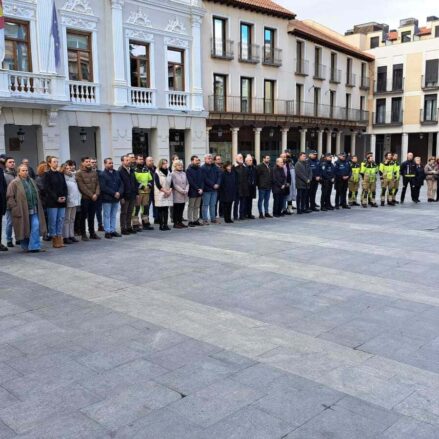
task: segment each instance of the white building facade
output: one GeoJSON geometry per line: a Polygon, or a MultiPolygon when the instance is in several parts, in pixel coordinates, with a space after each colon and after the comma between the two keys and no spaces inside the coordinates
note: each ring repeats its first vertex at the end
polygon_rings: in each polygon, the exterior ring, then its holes
{"type": "Polygon", "coordinates": [[[206,148],[206,114],[203,104],[201,57],[201,24],[204,12],[197,0],[55,0],[59,24],[60,62],[56,66],[52,21],[52,0],[4,0],[6,43],[6,54],[0,74],[0,108],[0,152],[10,154],[19,159],[28,157],[33,165],[44,159],[46,155],[56,155],[62,160],[71,159],[78,160],[85,155],[96,156],[100,163],[106,157],[114,157],[117,163],[120,155],[133,151],[158,158],[167,158],[175,152],[187,162],[192,153],[203,153],[206,148]]]}

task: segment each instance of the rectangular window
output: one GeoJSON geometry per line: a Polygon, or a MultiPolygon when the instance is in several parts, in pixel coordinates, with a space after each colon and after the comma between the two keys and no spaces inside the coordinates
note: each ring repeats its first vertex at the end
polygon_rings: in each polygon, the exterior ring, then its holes
{"type": "Polygon", "coordinates": [[[86,81],[93,82],[92,60],[91,39],[91,34],[89,33],[76,32],[68,30],[67,35],[68,64],[69,74],[69,79],[76,81],[86,81]]]}
{"type": "Polygon", "coordinates": [[[386,92],[387,90],[387,66],[379,66],[377,70],[377,92],[386,92]]]}
{"type": "Polygon", "coordinates": [[[433,59],[431,60],[427,60],[426,62],[425,75],[425,86],[437,86],[438,84],[439,63],[439,59],[433,59]]]}
{"type": "Polygon", "coordinates": [[[252,30],[252,25],[244,23],[241,23],[240,32],[240,37],[241,59],[243,60],[251,60],[252,30]]]}
{"type": "Polygon", "coordinates": [[[403,64],[396,64],[394,65],[393,65],[392,86],[392,90],[395,91],[403,90],[403,64]]]}
{"type": "Polygon", "coordinates": [[[223,57],[226,56],[226,20],[222,18],[213,17],[213,51],[215,56],[223,57]]]}
{"type": "Polygon", "coordinates": [[[376,102],[376,123],[379,124],[383,124],[385,123],[386,115],[386,99],[377,99],[376,102]]]}
{"type": "Polygon", "coordinates": [[[130,60],[130,64],[131,86],[134,87],[150,88],[150,76],[149,53],[149,45],[147,44],[131,41],[129,42],[130,60]]]}
{"type": "Polygon", "coordinates": [[[332,118],[334,117],[334,110],[336,98],[336,93],[334,90],[330,90],[330,113],[329,117],[332,118]]]}
{"type": "Polygon", "coordinates": [[[265,28],[264,31],[264,62],[272,63],[273,65],[275,59],[274,55],[275,43],[275,29],[265,28]]]}
{"type": "Polygon", "coordinates": [[[406,31],[401,33],[401,43],[404,43],[411,42],[411,31],[406,31]]]}
{"type": "Polygon", "coordinates": [[[360,96],[360,110],[363,111],[365,110],[365,96],[360,96]]]}
{"type": "Polygon", "coordinates": [[[314,89],[314,116],[317,117],[319,116],[320,102],[320,96],[321,92],[320,88],[316,87],[314,89]]]}
{"type": "Polygon", "coordinates": [[[361,85],[362,87],[366,87],[368,85],[367,82],[367,64],[363,62],[361,64],[361,85]]]}
{"type": "Polygon", "coordinates": [[[349,119],[349,115],[351,106],[351,94],[347,93],[345,97],[345,111],[346,119],[349,119]]]}
{"type": "Polygon", "coordinates": [[[435,26],[435,34],[434,32],[435,38],[439,38],[439,25],[437,26],[435,26]]]}
{"type": "Polygon", "coordinates": [[[397,97],[399,98],[392,98],[391,105],[391,122],[394,123],[401,123],[402,121],[402,98],[397,97]]]}
{"type": "Polygon", "coordinates": [[[338,76],[337,61],[337,54],[335,53],[331,53],[331,81],[336,82],[340,81],[339,80],[338,76]]]}
{"type": "Polygon", "coordinates": [[[167,48],[168,72],[168,90],[173,91],[185,91],[184,63],[184,51],[182,50],[171,48],[167,48]]]}
{"type": "Polygon", "coordinates": [[[221,112],[226,112],[226,101],[227,79],[227,75],[214,74],[214,111],[221,112]]]}
{"type": "Polygon", "coordinates": [[[5,55],[3,63],[3,69],[10,70],[28,72],[32,71],[31,60],[31,53],[29,29],[29,23],[15,20],[6,19],[4,24],[5,28],[5,55]]]}
{"type": "Polygon", "coordinates": [[[242,77],[241,80],[241,112],[244,113],[251,113],[252,111],[252,79],[250,78],[242,77]]]}
{"type": "Polygon", "coordinates": [[[351,78],[352,72],[352,60],[351,58],[347,58],[346,71],[346,80],[347,78],[346,82],[347,84],[351,84],[352,82],[351,78]]]}
{"type": "Polygon", "coordinates": [[[296,72],[300,74],[301,74],[305,73],[305,69],[304,64],[305,64],[304,59],[304,43],[301,41],[297,41],[296,44],[296,56],[297,54],[296,63],[296,72]]]}
{"type": "Polygon", "coordinates": [[[303,94],[302,89],[303,91],[303,85],[301,84],[296,84],[296,114],[299,115],[301,114],[302,106],[302,102],[303,94]]]}
{"type": "Polygon", "coordinates": [[[379,47],[380,40],[380,36],[370,37],[370,49],[373,49],[379,47]]]}
{"type": "Polygon", "coordinates": [[[264,83],[264,113],[270,114],[274,113],[274,105],[275,85],[275,81],[271,80],[265,80],[264,83]]]}
{"type": "Polygon", "coordinates": [[[314,77],[319,78],[323,78],[323,71],[322,61],[322,49],[319,47],[315,47],[314,54],[314,77]]]}
{"type": "Polygon", "coordinates": [[[433,122],[437,121],[437,97],[436,93],[431,95],[427,95],[425,96],[424,105],[424,121],[427,122],[433,122]]]}

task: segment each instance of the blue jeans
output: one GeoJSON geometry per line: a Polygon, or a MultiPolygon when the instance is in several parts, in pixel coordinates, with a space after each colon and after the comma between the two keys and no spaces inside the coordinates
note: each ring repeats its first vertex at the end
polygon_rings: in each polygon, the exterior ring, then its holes
{"type": "Polygon", "coordinates": [[[63,236],[63,230],[65,214],[65,208],[47,208],[48,224],[48,232],[51,237],[57,237],[63,236]]]}
{"type": "Polygon", "coordinates": [[[204,192],[202,197],[203,197],[202,201],[203,201],[202,212],[203,220],[208,222],[209,218],[208,211],[210,214],[210,219],[211,221],[215,219],[215,207],[217,199],[217,194],[216,190],[211,192],[204,192]]]}
{"type": "Polygon", "coordinates": [[[103,213],[103,217],[104,229],[105,233],[114,233],[116,230],[117,213],[118,211],[119,203],[106,203],[102,203],[103,213]]]}
{"type": "Polygon", "coordinates": [[[22,249],[31,251],[32,250],[41,250],[40,233],[40,228],[38,212],[33,214],[29,216],[30,232],[30,236],[21,240],[20,243],[22,249]]]}
{"type": "Polygon", "coordinates": [[[8,242],[12,242],[13,225],[12,222],[12,214],[10,210],[8,208],[6,211],[6,227],[5,231],[6,235],[6,241],[8,242]]]}
{"type": "Polygon", "coordinates": [[[258,206],[259,214],[264,214],[262,213],[268,214],[269,212],[269,203],[271,190],[269,189],[259,189],[258,206]],[[264,211],[263,213],[262,207],[264,204],[264,211]]]}

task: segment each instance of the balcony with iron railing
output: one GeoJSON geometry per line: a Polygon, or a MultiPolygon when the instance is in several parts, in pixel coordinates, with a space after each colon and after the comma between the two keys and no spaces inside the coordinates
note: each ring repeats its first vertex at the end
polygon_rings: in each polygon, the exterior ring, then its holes
{"type": "Polygon", "coordinates": [[[439,88],[439,79],[438,75],[427,76],[423,75],[422,74],[421,81],[421,86],[423,90],[438,90],[439,88]]]}
{"type": "Polygon", "coordinates": [[[295,70],[295,74],[301,76],[308,76],[309,72],[309,61],[305,59],[301,58],[299,58],[295,60],[295,64],[296,68],[295,70]]]}
{"type": "Polygon", "coordinates": [[[404,86],[405,78],[396,77],[392,79],[392,81],[383,80],[379,81],[379,80],[374,81],[374,95],[385,94],[400,94],[404,92],[404,86]]]}
{"type": "Polygon", "coordinates": [[[217,39],[211,38],[211,57],[220,59],[229,60],[233,60],[234,56],[234,43],[232,40],[224,39],[217,39]]]}
{"type": "Polygon", "coordinates": [[[430,108],[432,109],[421,109],[420,112],[420,124],[423,125],[437,125],[438,123],[438,115],[439,109],[435,108],[430,108]]]}
{"type": "Polygon", "coordinates": [[[314,66],[314,73],[313,78],[317,80],[325,80],[326,78],[326,65],[315,63],[314,66]]]}
{"type": "Polygon", "coordinates": [[[256,64],[260,62],[260,46],[255,44],[248,44],[240,42],[239,47],[239,61],[247,63],[256,64]]]}
{"type": "Polygon", "coordinates": [[[290,116],[297,116],[314,117],[361,123],[367,125],[369,118],[369,112],[364,110],[341,107],[290,100],[267,99],[261,98],[252,98],[236,96],[210,96],[208,104],[209,112],[214,113],[231,113],[243,115],[267,115],[290,116]]]}
{"type": "Polygon", "coordinates": [[[277,48],[267,47],[263,46],[263,59],[262,63],[265,65],[276,67],[280,67],[282,64],[282,50],[277,48]]]}
{"type": "Polygon", "coordinates": [[[330,82],[336,84],[340,84],[341,82],[341,77],[342,73],[340,69],[332,68],[330,72],[330,82]]]}
{"type": "Polygon", "coordinates": [[[346,75],[346,86],[349,87],[355,87],[356,83],[356,75],[351,73],[346,75]]]}
{"type": "Polygon", "coordinates": [[[403,123],[403,110],[394,110],[396,111],[384,112],[378,112],[372,114],[372,122],[373,126],[377,127],[394,126],[401,126],[403,123]]]}
{"type": "Polygon", "coordinates": [[[360,81],[360,89],[363,90],[369,90],[370,88],[370,78],[367,76],[361,76],[360,81]]]}

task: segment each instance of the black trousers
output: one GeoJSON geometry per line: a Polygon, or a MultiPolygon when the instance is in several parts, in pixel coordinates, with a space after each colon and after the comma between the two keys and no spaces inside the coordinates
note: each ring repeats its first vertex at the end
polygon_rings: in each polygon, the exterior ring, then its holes
{"type": "Polygon", "coordinates": [[[185,204],[186,203],[174,203],[173,208],[173,223],[176,224],[182,224],[183,220],[183,215],[185,204]]]}
{"type": "Polygon", "coordinates": [[[413,192],[413,179],[412,177],[406,178],[408,177],[403,177],[403,187],[401,193],[401,199],[400,197],[401,202],[404,202],[407,189],[408,186],[410,186],[411,197],[413,201],[415,200],[413,192]]]}
{"type": "Polygon", "coordinates": [[[421,186],[416,184],[413,184],[411,187],[411,193],[413,201],[419,201],[420,192],[421,188],[421,186]]]}
{"type": "Polygon", "coordinates": [[[314,179],[312,179],[310,184],[309,195],[309,206],[311,209],[315,209],[317,206],[315,199],[319,184],[319,182],[314,179]]]}
{"type": "Polygon", "coordinates": [[[94,219],[96,212],[96,201],[94,201],[82,198],[81,201],[81,222],[80,226],[81,234],[84,235],[86,234],[86,221],[88,224],[89,235],[93,235],[95,233],[94,224],[94,219]]]}
{"type": "Polygon", "coordinates": [[[168,207],[157,207],[160,225],[160,227],[163,227],[168,225],[169,209],[168,207]]]}
{"type": "Polygon", "coordinates": [[[309,189],[305,189],[301,188],[303,189],[297,189],[296,203],[297,207],[297,212],[300,213],[304,212],[308,209],[309,189]]]}
{"type": "Polygon", "coordinates": [[[273,194],[273,215],[276,216],[280,216],[282,212],[283,206],[284,195],[281,193],[277,194],[273,194]]]}
{"type": "Polygon", "coordinates": [[[135,205],[135,199],[124,199],[124,203],[122,205],[121,203],[120,218],[120,226],[122,231],[131,230],[132,228],[132,216],[135,205]]]}
{"type": "Polygon", "coordinates": [[[222,202],[224,217],[225,222],[230,222],[232,219],[232,202],[222,202]]]}
{"type": "Polygon", "coordinates": [[[244,218],[246,217],[247,207],[246,208],[247,197],[239,197],[234,203],[233,210],[234,218],[235,220],[239,218],[244,218]]]}
{"type": "Polygon", "coordinates": [[[347,202],[348,180],[344,180],[340,178],[341,179],[337,179],[335,184],[336,192],[335,205],[338,206],[347,206],[347,202]]]}
{"type": "Polygon", "coordinates": [[[323,208],[328,208],[332,207],[331,204],[331,196],[332,188],[333,184],[332,184],[331,180],[323,180],[322,185],[321,206],[323,208]]]}
{"type": "Polygon", "coordinates": [[[96,202],[96,217],[98,224],[98,226],[103,226],[102,211],[102,200],[101,196],[99,196],[96,202]]]}
{"type": "Polygon", "coordinates": [[[250,197],[246,197],[246,211],[245,215],[246,217],[250,217],[252,216],[253,198],[251,195],[250,197]]]}

